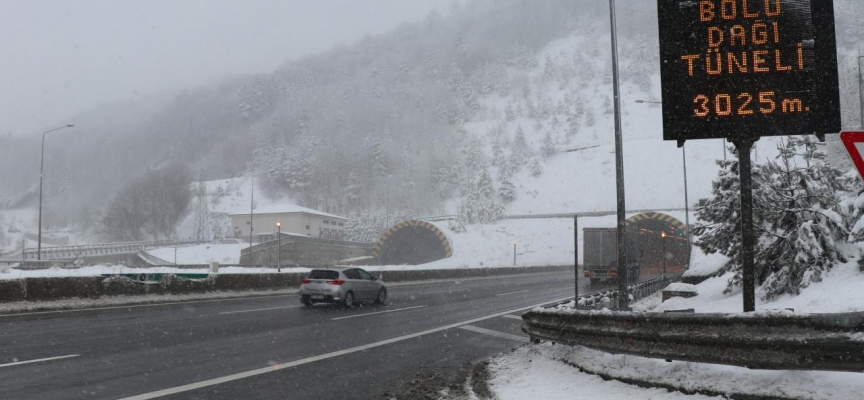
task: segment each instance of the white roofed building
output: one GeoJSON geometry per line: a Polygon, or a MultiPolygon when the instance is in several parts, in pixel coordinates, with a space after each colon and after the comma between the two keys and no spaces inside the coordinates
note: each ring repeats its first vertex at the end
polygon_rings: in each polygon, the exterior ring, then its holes
{"type": "Polygon", "coordinates": [[[229,214],[233,228],[235,238],[249,239],[251,230],[253,241],[263,241],[276,239],[277,223],[281,223],[281,231],[283,235],[299,235],[318,238],[338,240],[344,240],[347,218],[291,204],[280,204],[254,209],[250,218],[250,212],[229,214]]]}

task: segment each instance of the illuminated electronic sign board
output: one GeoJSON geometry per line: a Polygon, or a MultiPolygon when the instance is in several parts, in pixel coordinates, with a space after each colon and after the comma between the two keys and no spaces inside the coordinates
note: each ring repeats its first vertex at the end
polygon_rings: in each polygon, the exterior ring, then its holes
{"type": "Polygon", "coordinates": [[[743,139],[764,136],[838,133],[840,129],[840,110],[833,0],[658,0],[664,135],[665,140],[685,140],[709,138],[743,139]]]}

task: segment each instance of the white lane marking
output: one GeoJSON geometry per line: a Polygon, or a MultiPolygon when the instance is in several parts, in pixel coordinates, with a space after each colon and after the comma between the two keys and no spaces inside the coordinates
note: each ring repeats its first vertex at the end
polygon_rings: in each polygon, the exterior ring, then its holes
{"type": "Polygon", "coordinates": [[[450,290],[444,290],[440,291],[428,292],[418,293],[417,295],[431,294],[444,293],[454,292],[465,291],[469,289],[452,289],[450,290]]]}
{"type": "Polygon", "coordinates": [[[351,348],[293,361],[283,364],[279,364],[203,381],[129,397],[119,400],[145,400],[189,391],[228,382],[268,373],[305,364],[366,350],[446,330],[513,313],[530,309],[552,303],[572,299],[572,296],[558,299],[551,300],[529,306],[497,313],[435,328],[402,336],[371,343],[351,348]]]}
{"type": "Polygon", "coordinates": [[[520,342],[527,342],[527,337],[520,336],[497,331],[483,328],[471,325],[464,325],[459,327],[461,329],[500,338],[512,340],[520,342]]]}
{"type": "Polygon", "coordinates": [[[233,311],[222,312],[218,313],[219,315],[230,314],[242,313],[253,312],[273,310],[280,309],[284,309],[295,308],[304,307],[301,305],[297,305],[299,306],[288,306],[274,307],[258,309],[245,310],[233,311]]]}
{"type": "Polygon", "coordinates": [[[161,303],[143,304],[136,304],[112,306],[108,307],[98,307],[74,309],[18,313],[0,314],[0,318],[5,317],[62,313],[93,311],[103,310],[120,309],[163,306],[170,305],[180,305],[210,302],[217,302],[232,301],[249,300],[282,297],[288,297],[297,296],[295,292],[291,294],[277,295],[268,295],[241,297],[234,298],[212,299],[188,301],[182,301],[161,303]]]}
{"type": "Polygon", "coordinates": [[[522,321],[523,320],[521,316],[520,315],[516,315],[508,314],[506,315],[502,315],[503,318],[509,318],[518,320],[522,321]]]}
{"type": "Polygon", "coordinates": [[[529,290],[524,290],[522,291],[513,292],[498,294],[495,296],[503,296],[507,295],[523,293],[531,291],[529,290]]]}
{"type": "Polygon", "coordinates": [[[427,307],[427,305],[422,305],[420,306],[416,306],[398,309],[387,310],[385,311],[376,312],[346,316],[343,317],[331,318],[331,320],[338,320],[351,318],[360,317],[371,315],[386,313],[401,311],[418,308],[427,307]]]}
{"type": "Polygon", "coordinates": [[[20,365],[41,362],[55,360],[70,358],[81,356],[78,354],[69,355],[53,357],[23,361],[16,362],[4,364],[0,364],[0,368],[5,367],[20,365]]]}

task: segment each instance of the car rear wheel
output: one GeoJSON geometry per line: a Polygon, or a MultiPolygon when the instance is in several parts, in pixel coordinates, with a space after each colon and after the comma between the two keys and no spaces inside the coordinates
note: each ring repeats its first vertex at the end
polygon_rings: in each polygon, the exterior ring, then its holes
{"type": "Polygon", "coordinates": [[[387,296],[387,292],[385,288],[381,288],[378,293],[378,295],[375,301],[376,304],[382,305],[386,302],[387,296]]]}
{"type": "Polygon", "coordinates": [[[354,296],[352,292],[348,292],[345,296],[343,301],[343,305],[347,308],[353,307],[355,304],[354,296]]]}

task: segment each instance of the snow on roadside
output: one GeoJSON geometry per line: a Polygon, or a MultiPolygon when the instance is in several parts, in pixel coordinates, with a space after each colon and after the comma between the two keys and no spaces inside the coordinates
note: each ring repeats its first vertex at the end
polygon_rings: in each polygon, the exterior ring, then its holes
{"type": "Polygon", "coordinates": [[[632,356],[616,355],[579,346],[554,345],[546,343],[538,345],[526,345],[511,353],[499,356],[489,365],[494,377],[490,379],[491,387],[501,399],[529,398],[530,393],[545,399],[563,398],[574,399],[574,392],[586,398],[621,399],[645,399],[710,398],[697,395],[691,396],[659,389],[644,389],[614,381],[605,381],[601,378],[581,372],[565,362],[577,365],[587,372],[602,374],[619,379],[636,379],[680,387],[686,390],[714,393],[739,393],[770,397],[849,400],[858,399],[864,390],[864,380],[859,373],[810,371],[787,371],[753,370],[741,367],[683,362],[676,362],[632,356]]]}
{"type": "Polygon", "coordinates": [[[646,389],[615,381],[606,381],[598,376],[582,373],[576,369],[552,358],[542,352],[544,346],[523,346],[510,353],[506,353],[493,358],[488,366],[492,376],[489,380],[490,389],[501,400],[543,399],[548,400],[564,399],[568,400],[589,399],[621,400],[640,399],[672,400],[679,399],[699,400],[713,398],[700,395],[687,395],[662,389],[646,389]]]}
{"type": "MultiPolygon", "coordinates": [[[[861,289],[864,285],[864,273],[859,272],[855,259],[847,263],[838,265],[823,275],[823,281],[812,284],[797,296],[784,295],[772,301],[762,301],[757,290],[756,310],[780,310],[792,308],[796,314],[805,313],[831,313],[864,311],[864,293],[861,289]]],[[[694,308],[697,313],[734,313],[741,312],[743,302],[740,288],[729,294],[724,293],[728,281],[732,276],[731,272],[721,276],[708,279],[696,286],[700,294],[691,298],[672,298],[658,305],[652,311],[694,308]]]]}
{"type": "Polygon", "coordinates": [[[697,246],[693,246],[691,252],[691,260],[690,267],[684,274],[685,277],[694,276],[709,276],[717,272],[727,264],[730,258],[718,253],[710,254],[706,254],[697,246]]]}
{"type": "MultiPolygon", "coordinates": [[[[183,265],[208,264],[211,262],[218,262],[222,264],[238,264],[240,258],[241,250],[248,247],[248,244],[238,243],[233,244],[209,244],[176,248],[176,263],[183,265]]],[[[175,247],[161,248],[146,251],[149,254],[166,261],[173,262],[175,254],[175,247]]]]}

